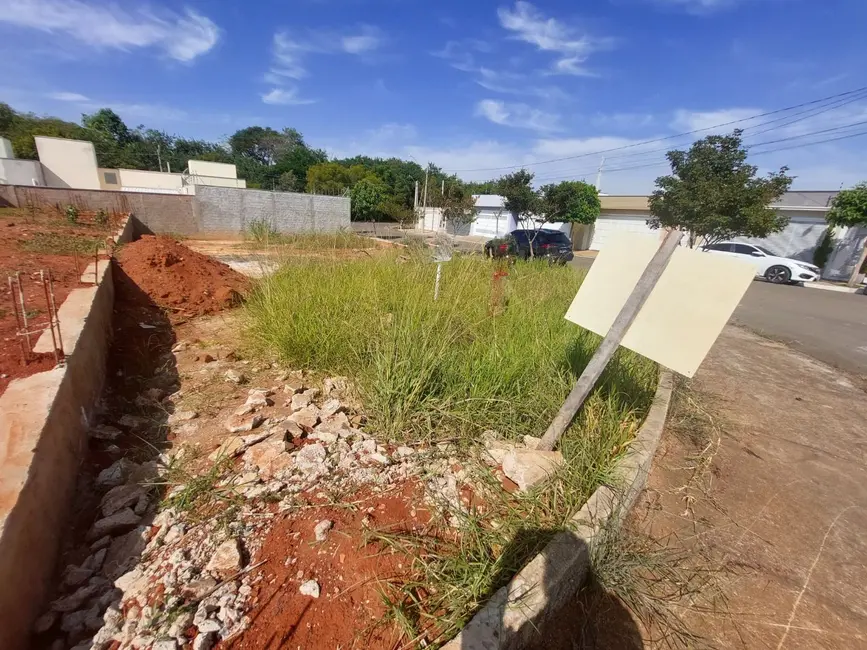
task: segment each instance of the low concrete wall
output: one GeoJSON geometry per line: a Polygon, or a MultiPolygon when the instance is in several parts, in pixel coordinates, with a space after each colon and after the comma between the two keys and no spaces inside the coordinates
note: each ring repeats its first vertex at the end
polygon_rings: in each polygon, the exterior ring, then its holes
{"type": "Polygon", "coordinates": [[[0,648],[27,648],[32,623],[41,612],[53,578],[59,546],[74,494],[78,472],[87,442],[88,419],[103,387],[111,329],[114,295],[110,265],[101,265],[99,286],[73,290],[59,309],[67,358],[64,366],[11,382],[0,399],[0,586],[0,648]]]}
{"type": "Polygon", "coordinates": [[[525,647],[543,647],[546,626],[552,624],[558,612],[574,598],[590,573],[590,551],[595,537],[607,526],[618,526],[645,486],[666,420],[673,388],[673,377],[670,371],[663,369],[651,408],[633,444],[618,464],[613,476],[612,485],[598,488],[579,512],[572,517],[570,530],[559,532],[544,549],[504,587],[497,591],[487,604],[456,637],[444,646],[442,650],[518,650],[525,647]]]}

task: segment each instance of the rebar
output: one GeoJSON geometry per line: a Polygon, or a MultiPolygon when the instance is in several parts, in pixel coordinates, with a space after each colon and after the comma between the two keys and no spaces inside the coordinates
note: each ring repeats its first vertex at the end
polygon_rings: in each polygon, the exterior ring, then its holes
{"type": "Polygon", "coordinates": [[[23,325],[23,332],[27,348],[28,354],[32,352],[32,345],[30,337],[29,327],[27,317],[25,299],[22,285],[20,272],[16,272],[16,278],[19,295],[23,325]]]}
{"type": "Polygon", "coordinates": [[[26,364],[28,357],[28,352],[25,346],[24,338],[20,336],[22,325],[18,304],[15,294],[13,278],[9,275],[8,281],[10,296],[16,320],[17,333],[20,334],[15,338],[18,338],[21,348],[22,356],[22,361],[26,364]]]}
{"type": "Polygon", "coordinates": [[[50,305],[54,315],[54,320],[57,330],[58,347],[61,355],[65,356],[62,339],[59,319],[59,315],[56,304],[55,295],[53,287],[53,276],[52,271],[48,268],[48,277],[50,301],[50,305]]]}
{"type": "Polygon", "coordinates": [[[44,270],[40,271],[40,277],[44,292],[49,320],[49,329],[51,333],[55,363],[60,364],[60,358],[58,351],[57,342],[54,329],[54,324],[55,316],[52,311],[50,298],[44,270]]]}

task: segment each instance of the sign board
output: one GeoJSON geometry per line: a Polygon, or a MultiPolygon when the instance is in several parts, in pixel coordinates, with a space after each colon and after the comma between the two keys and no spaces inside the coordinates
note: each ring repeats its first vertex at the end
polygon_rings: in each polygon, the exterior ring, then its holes
{"type": "MultiPolygon", "coordinates": [[[[687,377],[693,377],[755,276],[755,267],[750,262],[680,247],[674,253],[665,270],[623,338],[622,345],[687,377]]],[[[600,335],[605,336],[660,244],[659,237],[624,232],[611,234],[596,259],[566,314],[567,319],[600,335]]]]}

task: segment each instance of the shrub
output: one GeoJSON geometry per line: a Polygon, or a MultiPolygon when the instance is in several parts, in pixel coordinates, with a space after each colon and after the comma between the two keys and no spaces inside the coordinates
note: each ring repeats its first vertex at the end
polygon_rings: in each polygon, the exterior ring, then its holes
{"type": "Polygon", "coordinates": [[[95,215],[95,224],[102,226],[106,226],[109,221],[109,216],[105,209],[99,209],[95,215]]]}
{"type": "Polygon", "coordinates": [[[279,237],[279,233],[270,221],[266,219],[252,219],[247,226],[247,233],[249,238],[257,244],[266,245],[270,243],[276,243],[279,237]]]}
{"type": "Polygon", "coordinates": [[[813,263],[820,268],[824,268],[830,258],[835,246],[833,227],[827,227],[819,244],[813,254],[813,263]]]}
{"type": "Polygon", "coordinates": [[[70,204],[65,207],[64,212],[66,218],[69,223],[73,224],[77,223],[80,212],[77,206],[70,204]]]}

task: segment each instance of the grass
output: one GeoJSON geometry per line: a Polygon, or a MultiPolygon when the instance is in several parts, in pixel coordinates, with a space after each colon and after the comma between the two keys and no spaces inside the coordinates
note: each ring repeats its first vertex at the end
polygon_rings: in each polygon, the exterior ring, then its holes
{"type": "Polygon", "coordinates": [[[19,242],[19,248],[24,251],[33,253],[57,255],[93,255],[94,251],[104,246],[103,238],[84,235],[72,235],[60,233],[54,233],[36,232],[30,238],[19,242]]]}
{"type": "MultiPolygon", "coordinates": [[[[570,267],[549,266],[546,262],[517,263],[501,281],[494,278],[495,267],[486,258],[458,256],[444,265],[439,301],[432,300],[436,268],[428,251],[403,251],[338,263],[320,259],[291,260],[274,275],[261,281],[246,304],[249,337],[257,351],[297,367],[353,377],[368,414],[368,429],[384,439],[451,440],[462,446],[467,459],[484,431],[493,429],[506,438],[519,439],[523,434],[541,435],[599,343],[599,337],[566,321],[563,317],[582,280],[570,267]]],[[[507,494],[492,471],[477,461],[464,465],[483,507],[468,510],[446,506],[422,533],[369,531],[367,540],[390,546],[413,558],[411,576],[392,582],[382,591],[393,620],[409,642],[419,634],[435,645],[449,638],[557,532],[567,527],[571,516],[597,487],[609,479],[611,469],[634,436],[652,399],[657,377],[656,364],[627,350],[619,351],[559,446],[566,461],[557,475],[531,494],[507,494]]]]}
{"type": "Polygon", "coordinates": [[[376,243],[368,238],[360,236],[349,230],[343,230],[333,233],[279,233],[272,223],[266,219],[257,219],[249,222],[247,226],[245,236],[256,248],[276,247],[291,250],[318,251],[376,248],[376,243]]]}

